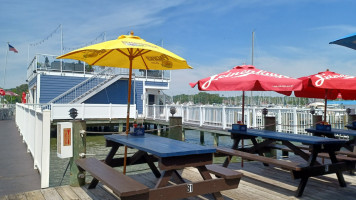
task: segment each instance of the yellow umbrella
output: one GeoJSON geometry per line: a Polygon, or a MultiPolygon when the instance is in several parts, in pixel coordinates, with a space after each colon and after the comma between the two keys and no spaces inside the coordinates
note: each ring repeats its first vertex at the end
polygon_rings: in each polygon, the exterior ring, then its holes
{"type": "MultiPolygon", "coordinates": [[[[186,60],[171,52],[161,47],[146,41],[137,36],[134,36],[132,31],[130,35],[121,35],[116,40],[112,40],[92,45],[78,49],[57,57],[57,59],[73,59],[83,61],[91,65],[104,66],[123,68],[129,68],[128,100],[126,124],[126,135],[129,131],[129,117],[130,111],[131,91],[132,69],[159,70],[192,69],[187,63],[186,60]]],[[[125,145],[124,170],[124,175],[126,172],[126,162],[127,148],[125,145]]]]}

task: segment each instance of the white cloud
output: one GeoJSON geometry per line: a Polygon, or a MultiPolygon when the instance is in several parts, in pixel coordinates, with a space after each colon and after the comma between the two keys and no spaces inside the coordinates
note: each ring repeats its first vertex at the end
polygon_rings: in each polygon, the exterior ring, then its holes
{"type": "Polygon", "coordinates": [[[309,30],[328,30],[335,31],[340,33],[345,32],[352,33],[356,32],[356,26],[344,24],[337,24],[339,25],[335,25],[321,26],[312,28],[309,30]]]}

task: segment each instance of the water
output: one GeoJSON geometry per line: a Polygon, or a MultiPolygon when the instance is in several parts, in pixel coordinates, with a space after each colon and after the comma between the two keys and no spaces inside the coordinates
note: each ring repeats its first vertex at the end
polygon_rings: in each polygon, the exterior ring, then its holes
{"type": "MultiPolygon", "coordinates": [[[[51,138],[50,169],[50,187],[58,186],[60,183],[66,168],[69,162],[69,158],[63,159],[57,157],[56,148],[56,138],[51,138]]],[[[105,147],[105,140],[104,136],[100,135],[101,136],[87,136],[87,154],[95,154],[95,158],[104,160],[110,149],[110,148],[105,147]]],[[[200,132],[195,130],[185,130],[185,142],[189,143],[200,144],[200,132]]],[[[127,166],[127,174],[150,171],[150,170],[146,163],[134,166],[127,166]]],[[[219,135],[219,146],[226,147],[232,147],[233,141],[228,134],[228,136],[223,136],[219,135]]],[[[214,133],[204,132],[204,138],[205,140],[203,145],[210,146],[214,146],[214,133]]],[[[68,169],[64,176],[63,180],[61,185],[69,185],[69,178],[70,174],[68,169]]],[[[224,157],[214,158],[214,163],[223,163],[224,157]]],[[[165,137],[169,134],[167,132],[162,132],[161,136],[165,137]]],[[[234,156],[232,162],[240,162],[234,156]]],[[[128,149],[128,153],[132,154],[135,150],[128,149]]],[[[122,150],[117,153],[119,154],[123,154],[123,148],[119,148],[122,150]]],[[[92,157],[91,155],[86,157],[92,157]]],[[[119,168],[119,170],[123,170],[119,168]]]]}

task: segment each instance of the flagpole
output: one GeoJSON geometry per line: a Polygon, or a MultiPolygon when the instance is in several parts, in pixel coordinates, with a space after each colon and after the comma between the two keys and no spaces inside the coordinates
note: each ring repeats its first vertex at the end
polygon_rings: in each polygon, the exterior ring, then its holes
{"type": "Polygon", "coordinates": [[[30,64],[29,62],[30,60],[30,44],[28,44],[28,58],[27,63],[30,64]]]}
{"type": "Polygon", "coordinates": [[[7,44],[6,55],[6,60],[4,70],[4,81],[3,79],[4,83],[3,86],[5,90],[5,88],[6,72],[7,62],[8,54],[9,42],[7,42],[8,46],[7,44]]]}
{"type": "Polygon", "coordinates": [[[63,35],[62,24],[60,24],[61,32],[61,55],[63,55],[63,35]]]}
{"type": "MultiPolygon", "coordinates": [[[[252,50],[251,54],[252,52],[251,59],[251,64],[253,67],[254,63],[254,37],[255,33],[253,30],[252,35],[252,50]]],[[[253,102],[253,95],[251,90],[250,95],[250,106],[252,106],[253,102]]]]}
{"type": "MultiPolygon", "coordinates": [[[[60,24],[61,32],[61,38],[60,36],[61,40],[61,55],[63,55],[63,35],[62,24],[60,24]]],[[[62,74],[63,66],[62,59],[61,58],[60,65],[60,70],[62,74]]]]}

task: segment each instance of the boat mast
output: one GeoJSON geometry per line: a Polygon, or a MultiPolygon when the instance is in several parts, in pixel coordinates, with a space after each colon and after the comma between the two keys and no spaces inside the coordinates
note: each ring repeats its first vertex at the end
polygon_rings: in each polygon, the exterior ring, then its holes
{"type": "MultiPolygon", "coordinates": [[[[252,67],[254,64],[254,36],[255,32],[253,30],[252,35],[252,49],[251,62],[252,67]]],[[[253,101],[253,95],[251,90],[250,95],[250,104],[252,107],[253,101]]]]}

